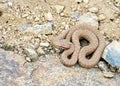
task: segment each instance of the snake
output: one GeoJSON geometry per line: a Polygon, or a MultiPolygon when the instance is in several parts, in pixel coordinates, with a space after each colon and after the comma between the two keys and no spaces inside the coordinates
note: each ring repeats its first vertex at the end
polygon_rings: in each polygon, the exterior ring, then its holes
{"type": "Polygon", "coordinates": [[[99,61],[103,53],[105,46],[105,41],[104,37],[100,31],[94,27],[88,24],[78,24],[80,25],[73,26],[70,28],[63,31],[62,32],[62,33],[57,36],[53,38],[52,44],[56,47],[59,48],[63,48],[64,50],[62,54],[61,55],[61,62],[66,66],[72,66],[76,64],[78,61],[79,65],[80,65],[85,68],[91,68],[95,66],[99,61]],[[87,46],[81,47],[81,44],[79,40],[83,38],[85,39],[90,43],[87,46]],[[87,56],[89,56],[91,53],[92,55],[88,60],[87,56]]]}

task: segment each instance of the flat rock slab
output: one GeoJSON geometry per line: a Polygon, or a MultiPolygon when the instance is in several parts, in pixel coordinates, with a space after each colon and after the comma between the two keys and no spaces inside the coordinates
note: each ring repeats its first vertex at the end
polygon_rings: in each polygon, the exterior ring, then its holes
{"type": "Polygon", "coordinates": [[[120,83],[120,77],[117,73],[114,78],[109,79],[104,77],[102,73],[99,69],[95,68],[89,69],[82,68],[78,65],[71,67],[66,67],[62,64],[61,63],[58,55],[51,55],[41,56],[38,61],[31,63],[29,63],[25,62],[24,57],[18,55],[8,51],[0,50],[0,86],[118,86],[120,83]]]}
{"type": "Polygon", "coordinates": [[[110,43],[105,49],[103,55],[103,60],[104,58],[106,62],[107,61],[111,66],[116,67],[120,67],[120,42],[114,41],[110,43]]]}

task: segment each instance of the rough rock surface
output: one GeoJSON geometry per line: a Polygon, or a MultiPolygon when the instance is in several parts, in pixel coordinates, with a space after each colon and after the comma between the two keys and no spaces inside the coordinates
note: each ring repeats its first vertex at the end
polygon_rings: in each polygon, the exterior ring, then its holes
{"type": "Polygon", "coordinates": [[[13,53],[13,52],[8,51],[0,50],[0,86],[114,86],[112,85],[117,86],[120,84],[120,80],[119,79],[120,77],[116,75],[114,78],[110,79],[104,78],[101,71],[98,69],[93,68],[88,70],[88,69],[81,68],[79,65],[77,65],[73,67],[66,67],[60,63],[59,56],[54,54],[55,55],[47,55],[43,57],[40,57],[38,61],[37,62],[29,63],[25,62],[24,57],[13,53]],[[109,83],[106,83],[107,82],[109,83]]]}

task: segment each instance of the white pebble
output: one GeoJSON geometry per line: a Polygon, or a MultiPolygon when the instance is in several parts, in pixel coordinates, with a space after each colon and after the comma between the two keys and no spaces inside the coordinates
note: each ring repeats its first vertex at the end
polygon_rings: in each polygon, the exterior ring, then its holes
{"type": "Polygon", "coordinates": [[[100,14],[98,17],[98,20],[101,21],[106,19],[106,16],[104,14],[100,14]]]}
{"type": "Polygon", "coordinates": [[[47,42],[42,42],[41,41],[40,46],[44,47],[48,47],[50,44],[47,42]]]}
{"type": "Polygon", "coordinates": [[[29,14],[27,13],[25,14],[23,14],[22,17],[23,18],[27,17],[29,14]]]}
{"type": "Polygon", "coordinates": [[[38,55],[45,54],[44,50],[43,50],[40,46],[37,50],[38,55]]]}
{"type": "Polygon", "coordinates": [[[89,8],[89,11],[93,13],[97,13],[98,12],[98,8],[94,7],[90,7],[92,8],[89,8]]]}
{"type": "Polygon", "coordinates": [[[8,7],[12,8],[12,4],[13,6],[12,2],[9,2],[7,3],[8,7]]]}
{"type": "Polygon", "coordinates": [[[59,13],[61,13],[65,7],[61,5],[55,5],[54,7],[56,12],[59,13]]]}
{"type": "Polygon", "coordinates": [[[83,2],[87,4],[88,2],[89,4],[89,0],[83,0],[83,2]]]}
{"type": "Polygon", "coordinates": [[[47,13],[45,13],[44,17],[45,15],[45,17],[48,21],[52,21],[53,19],[53,17],[51,13],[49,12],[47,13]]]}

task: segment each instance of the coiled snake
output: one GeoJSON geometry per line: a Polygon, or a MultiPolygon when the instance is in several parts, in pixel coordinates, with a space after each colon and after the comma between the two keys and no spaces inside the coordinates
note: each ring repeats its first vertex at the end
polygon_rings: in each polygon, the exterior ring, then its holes
{"type": "Polygon", "coordinates": [[[95,28],[87,24],[80,24],[63,31],[62,33],[53,39],[53,45],[58,48],[62,48],[65,49],[61,56],[61,61],[64,65],[68,66],[72,66],[76,64],[77,62],[78,60],[78,62],[82,67],[89,68],[93,67],[97,64],[100,59],[102,54],[105,47],[105,41],[103,35],[95,28]],[[82,37],[83,38],[90,42],[89,43],[88,45],[81,48],[81,45],[79,41],[82,37]],[[90,59],[88,59],[85,57],[91,54],[92,52],[93,54],[90,59]],[[70,58],[68,57],[71,56],[70,58]]]}

